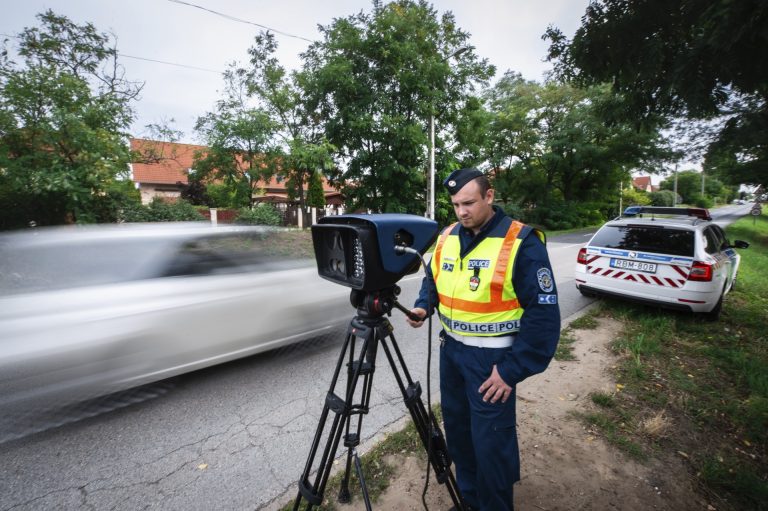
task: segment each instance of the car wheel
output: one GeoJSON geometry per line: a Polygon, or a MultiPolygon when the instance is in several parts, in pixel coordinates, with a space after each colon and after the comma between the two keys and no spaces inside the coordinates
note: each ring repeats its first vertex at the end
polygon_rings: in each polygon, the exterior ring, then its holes
{"type": "Polygon", "coordinates": [[[722,292],[717,303],[714,308],[710,312],[704,313],[705,317],[708,321],[718,321],[721,313],[724,295],[726,293],[722,292]]]}
{"type": "Polygon", "coordinates": [[[593,298],[596,296],[595,294],[584,290],[580,287],[578,289],[581,295],[588,298],[593,298]]]}

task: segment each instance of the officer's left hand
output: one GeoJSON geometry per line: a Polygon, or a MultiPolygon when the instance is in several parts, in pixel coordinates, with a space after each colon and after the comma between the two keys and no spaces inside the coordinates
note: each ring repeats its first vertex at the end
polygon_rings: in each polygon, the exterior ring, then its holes
{"type": "Polygon", "coordinates": [[[504,404],[512,393],[512,387],[506,384],[499,374],[495,364],[493,367],[491,376],[480,386],[479,391],[481,393],[485,392],[483,399],[484,402],[496,403],[500,399],[504,404]]]}

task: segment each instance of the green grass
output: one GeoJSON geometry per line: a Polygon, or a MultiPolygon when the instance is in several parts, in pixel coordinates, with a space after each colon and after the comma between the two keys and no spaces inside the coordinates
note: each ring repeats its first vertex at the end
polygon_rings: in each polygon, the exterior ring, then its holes
{"type": "Polygon", "coordinates": [[[648,457],[642,446],[632,438],[634,434],[631,428],[627,426],[626,422],[620,422],[616,421],[613,415],[598,412],[596,413],[577,414],[587,423],[598,428],[610,443],[616,446],[632,458],[641,461],[645,461],[648,457]]]}
{"type": "Polygon", "coordinates": [[[562,331],[554,357],[557,361],[573,361],[577,359],[573,353],[573,345],[576,340],[573,336],[573,332],[569,327],[562,331]]]}
{"type": "Polygon", "coordinates": [[[587,330],[596,328],[599,323],[592,312],[579,318],[571,322],[568,327],[562,330],[554,358],[559,361],[573,361],[578,360],[573,353],[573,346],[576,340],[574,336],[574,330],[587,330]]]}
{"type": "Polygon", "coordinates": [[[611,347],[622,357],[615,377],[622,387],[614,394],[592,394],[597,411],[581,418],[632,457],[642,457],[641,453],[685,452],[690,471],[719,509],[768,510],[768,329],[768,279],[765,274],[768,263],[768,215],[754,219],[750,217],[740,220],[726,230],[730,240],[740,239],[750,242],[750,248],[739,251],[742,260],[736,287],[726,298],[720,321],[711,324],[692,314],[678,313],[607,301],[601,312],[623,321],[624,331],[611,347]],[[648,417],[656,417],[656,426],[669,422],[673,427],[653,427],[648,417]]]}
{"type": "Polygon", "coordinates": [[[611,394],[600,392],[596,392],[589,395],[592,401],[592,402],[604,408],[611,408],[615,406],[614,396],[611,394]]]}
{"type": "Polygon", "coordinates": [[[587,314],[580,317],[571,322],[569,325],[572,329],[581,330],[591,330],[597,328],[598,324],[597,320],[593,314],[587,314]]]}

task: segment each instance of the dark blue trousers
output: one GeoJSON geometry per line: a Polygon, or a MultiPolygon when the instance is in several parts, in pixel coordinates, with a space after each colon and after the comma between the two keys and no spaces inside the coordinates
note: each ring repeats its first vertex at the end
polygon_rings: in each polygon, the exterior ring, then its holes
{"type": "Polygon", "coordinates": [[[520,479],[519,454],[516,431],[515,410],[516,396],[514,391],[503,405],[500,400],[495,403],[483,402],[479,387],[491,374],[493,365],[502,359],[507,348],[492,349],[467,346],[448,337],[441,347],[440,367],[441,406],[443,415],[448,451],[454,463],[457,483],[467,505],[482,511],[505,511],[513,509],[513,484],[520,479]]]}

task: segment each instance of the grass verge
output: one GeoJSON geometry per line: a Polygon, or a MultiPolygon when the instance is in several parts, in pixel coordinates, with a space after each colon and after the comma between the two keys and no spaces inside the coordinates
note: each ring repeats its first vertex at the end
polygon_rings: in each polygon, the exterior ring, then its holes
{"type": "Polygon", "coordinates": [[[569,327],[561,331],[561,334],[554,357],[557,361],[575,361],[576,357],[573,353],[573,345],[576,340],[573,336],[573,330],[569,327]]]}
{"type": "Polygon", "coordinates": [[[691,314],[676,313],[616,302],[607,302],[601,313],[620,319],[624,325],[623,334],[613,342],[613,348],[620,356],[615,393],[592,395],[596,410],[582,415],[582,419],[631,456],[639,459],[670,454],[683,459],[705,493],[718,509],[768,510],[768,338],[765,327],[768,316],[768,281],[764,270],[768,265],[768,216],[741,219],[727,229],[729,240],[740,239],[750,242],[750,249],[740,251],[742,259],[737,285],[726,298],[720,322],[706,322],[691,314]]]}
{"type": "Polygon", "coordinates": [[[576,340],[573,334],[573,330],[586,330],[595,329],[598,325],[597,319],[595,318],[594,313],[590,313],[579,318],[571,322],[568,327],[562,330],[556,351],[554,357],[556,361],[573,361],[578,360],[573,353],[573,345],[576,340]]]}

